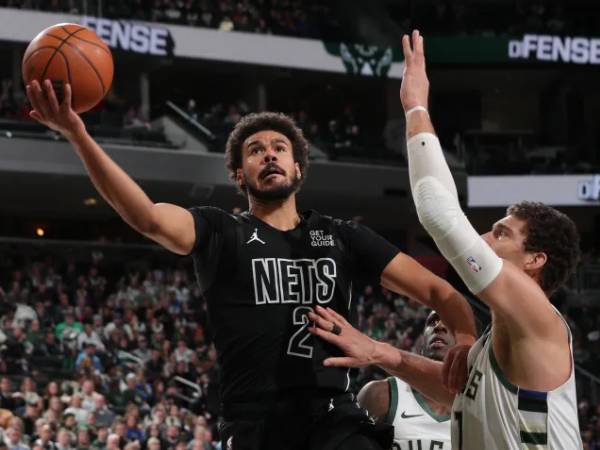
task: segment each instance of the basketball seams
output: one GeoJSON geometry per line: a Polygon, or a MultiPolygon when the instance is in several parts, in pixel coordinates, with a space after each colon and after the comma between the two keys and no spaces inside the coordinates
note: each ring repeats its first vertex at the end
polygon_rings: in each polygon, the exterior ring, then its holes
{"type": "Polygon", "coordinates": [[[38,47],[33,51],[23,60],[22,64],[25,65],[29,60],[30,59],[41,50],[48,49],[56,50],[56,47],[54,46],[41,46],[39,47],[38,47]]]}
{"type": "MultiPolygon", "coordinates": [[[[79,40],[95,46],[101,49],[107,53],[108,54],[112,56],[112,55],[110,51],[106,45],[105,43],[105,46],[102,45],[87,39],[77,36],[73,35],[72,37],[77,40],[79,40]]],[[[68,32],[63,25],[60,27],[64,30],[62,31],[68,32]]],[[[84,29],[86,28],[81,28],[84,29]]]]}
{"type": "Polygon", "coordinates": [[[75,111],[87,111],[102,99],[110,87],[114,71],[114,65],[112,59],[112,54],[106,45],[88,28],[75,24],[59,24],[42,31],[30,44],[23,58],[22,65],[23,76],[33,80],[40,79],[41,83],[47,79],[51,79],[57,94],[62,91],[63,83],[76,84],[72,89],[73,93],[72,104],[75,111]],[[85,30],[87,34],[81,32],[85,30]],[[60,57],[55,56],[59,53],[60,57]]]}
{"type": "MultiPolygon", "coordinates": [[[[64,44],[68,47],[76,51],[79,56],[87,62],[92,69],[96,75],[100,83],[103,94],[107,93],[106,92],[106,88],[103,80],[98,70],[93,63],[87,56],[83,51],[76,46],[65,41],[64,44]]],[[[62,39],[57,36],[48,33],[47,35],[56,39],[62,39]]]]}
{"type": "MultiPolygon", "coordinates": [[[[68,59],[61,50],[58,50],[58,52],[62,57],[65,63],[67,74],[67,79],[69,84],[72,84],[70,65],[68,59]]],[[[75,105],[75,93],[73,89],[71,89],[71,105],[75,105]]],[[[61,99],[61,103],[63,101],[64,97],[61,99]]]]}
{"type": "Polygon", "coordinates": [[[69,34],[69,35],[62,39],[61,43],[56,47],[54,52],[49,58],[44,69],[41,74],[40,79],[40,80],[44,81],[43,80],[51,62],[56,54],[69,38],[75,34],[83,30],[85,30],[85,28],[80,28],[69,34]]]}

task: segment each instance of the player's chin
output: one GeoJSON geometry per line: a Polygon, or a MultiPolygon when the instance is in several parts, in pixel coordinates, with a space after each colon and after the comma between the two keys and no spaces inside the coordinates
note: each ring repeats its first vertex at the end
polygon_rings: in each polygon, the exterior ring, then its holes
{"type": "Polygon", "coordinates": [[[260,188],[254,190],[252,189],[249,190],[250,192],[255,198],[263,200],[283,200],[287,198],[294,193],[294,189],[289,184],[285,183],[280,185],[274,185],[265,187],[261,186],[260,188]]]}
{"type": "Polygon", "coordinates": [[[289,184],[286,180],[282,180],[279,182],[274,182],[265,184],[261,184],[259,187],[260,192],[268,195],[269,194],[279,192],[284,192],[289,190],[289,184]]]}
{"type": "Polygon", "coordinates": [[[443,346],[445,347],[432,348],[428,348],[425,356],[426,356],[431,359],[438,361],[443,361],[445,356],[447,352],[448,346],[443,346]]]}

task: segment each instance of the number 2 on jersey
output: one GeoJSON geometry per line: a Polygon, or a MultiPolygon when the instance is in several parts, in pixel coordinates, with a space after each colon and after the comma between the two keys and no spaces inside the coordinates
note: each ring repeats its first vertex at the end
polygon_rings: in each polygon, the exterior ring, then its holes
{"type": "Polygon", "coordinates": [[[307,313],[313,311],[313,308],[308,306],[300,306],[293,309],[292,320],[294,325],[299,327],[290,338],[288,345],[287,354],[305,358],[312,358],[313,352],[313,346],[306,342],[311,336],[308,330],[309,321],[307,313]]]}

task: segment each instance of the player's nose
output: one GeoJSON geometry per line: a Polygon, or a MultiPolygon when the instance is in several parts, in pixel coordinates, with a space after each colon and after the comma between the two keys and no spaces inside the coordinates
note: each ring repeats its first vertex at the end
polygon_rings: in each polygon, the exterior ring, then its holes
{"type": "Polygon", "coordinates": [[[269,146],[265,149],[264,156],[264,160],[266,163],[271,162],[277,161],[277,153],[273,147],[269,146]]]}
{"type": "Polygon", "coordinates": [[[446,326],[445,326],[441,320],[438,320],[435,325],[434,330],[434,332],[446,332],[447,330],[446,326]]]}

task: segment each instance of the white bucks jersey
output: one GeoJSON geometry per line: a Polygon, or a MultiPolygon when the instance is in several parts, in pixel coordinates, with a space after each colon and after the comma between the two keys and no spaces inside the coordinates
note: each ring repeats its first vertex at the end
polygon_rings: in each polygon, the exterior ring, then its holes
{"type": "MultiPolygon", "coordinates": [[[[463,393],[456,396],[452,412],[452,434],[453,450],[574,450],[583,448],[579,430],[574,371],[566,382],[556,389],[547,392],[526,390],[510,383],[500,368],[493,352],[491,332],[487,331],[473,346],[468,356],[469,378],[463,393]]],[[[569,330],[569,342],[572,337],[569,330]]]]}
{"type": "Polygon", "coordinates": [[[450,450],[450,416],[441,416],[434,413],[427,402],[419,392],[415,391],[407,384],[395,377],[387,378],[390,390],[390,406],[387,417],[386,422],[394,426],[394,439],[393,450],[450,450]]]}

